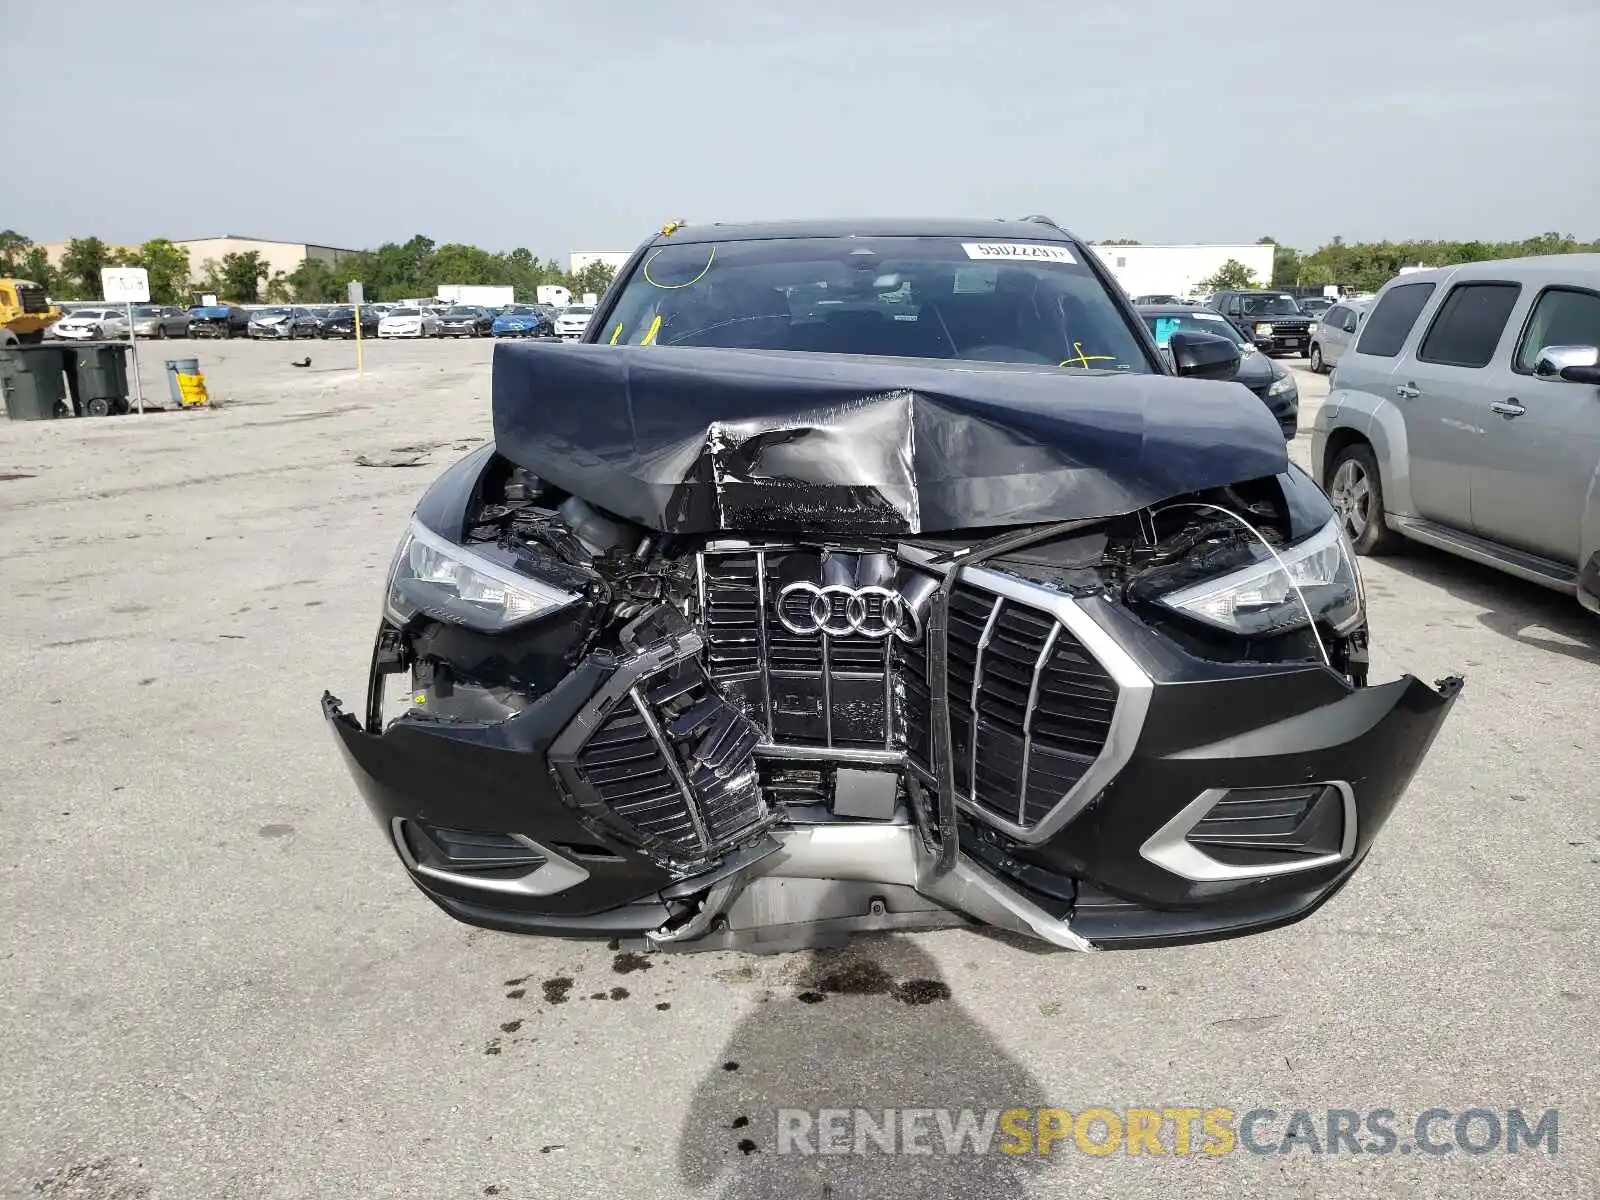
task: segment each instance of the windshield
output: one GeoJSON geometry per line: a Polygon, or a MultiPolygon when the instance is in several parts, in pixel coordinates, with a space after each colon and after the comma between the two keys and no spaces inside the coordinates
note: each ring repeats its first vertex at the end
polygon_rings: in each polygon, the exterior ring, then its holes
{"type": "Polygon", "coordinates": [[[595,311],[594,307],[578,306],[572,306],[564,310],[563,316],[580,316],[586,318],[593,315],[595,311]]]}
{"type": "Polygon", "coordinates": [[[946,237],[818,237],[718,243],[670,244],[650,252],[628,280],[599,338],[613,344],[707,346],[1060,365],[1086,369],[1149,372],[1155,369],[1098,278],[1062,243],[993,243],[946,237]]]}
{"type": "Polygon", "coordinates": [[[288,315],[288,310],[283,308],[268,308],[257,310],[252,316],[256,318],[260,318],[284,316],[288,315]]]}
{"type": "Polygon", "coordinates": [[[443,314],[446,316],[456,318],[475,318],[480,315],[478,309],[467,307],[452,307],[443,314]]]}
{"type": "Polygon", "coordinates": [[[134,309],[135,316],[140,317],[156,317],[161,315],[161,310],[156,307],[150,306],[148,307],[139,307],[134,309]]]}
{"type": "Polygon", "coordinates": [[[339,308],[331,311],[326,314],[327,318],[330,320],[353,317],[353,310],[349,308],[339,308]]]}
{"type": "Polygon", "coordinates": [[[402,307],[393,309],[386,315],[398,317],[413,317],[421,315],[417,308],[402,307]]]}
{"type": "Polygon", "coordinates": [[[502,310],[501,315],[508,316],[516,316],[537,315],[537,311],[527,306],[512,306],[502,310]]]}
{"type": "Polygon", "coordinates": [[[1241,312],[1246,317],[1266,316],[1293,316],[1304,315],[1290,295],[1241,296],[1241,312]]]}
{"type": "Polygon", "coordinates": [[[1237,345],[1252,350],[1254,345],[1246,340],[1230,322],[1218,314],[1197,311],[1192,313],[1144,315],[1143,319],[1160,347],[1166,349],[1173,333],[1179,332],[1208,334],[1226,337],[1237,345]]]}

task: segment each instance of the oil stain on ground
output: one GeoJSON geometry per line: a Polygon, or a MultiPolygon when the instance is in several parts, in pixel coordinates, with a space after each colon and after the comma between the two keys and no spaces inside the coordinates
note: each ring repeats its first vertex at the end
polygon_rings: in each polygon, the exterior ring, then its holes
{"type": "Polygon", "coordinates": [[[574,982],[571,977],[554,977],[544,981],[541,986],[544,999],[547,1003],[554,1004],[566,1003],[574,982]]]}

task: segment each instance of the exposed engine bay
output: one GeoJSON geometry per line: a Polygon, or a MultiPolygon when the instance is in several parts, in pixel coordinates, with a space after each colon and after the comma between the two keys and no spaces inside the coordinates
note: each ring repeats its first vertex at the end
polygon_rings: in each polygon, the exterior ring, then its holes
{"type": "Polygon", "coordinates": [[[393,560],[362,724],[328,696],[323,706],[364,794],[419,888],[468,923],[543,934],[637,938],[654,947],[779,950],[866,931],[984,922],[1076,949],[1205,940],[1302,919],[1348,880],[1410,779],[1461,684],[1369,684],[1365,600],[1355,558],[1321,490],[1284,460],[1281,439],[1247,394],[1205,392],[1207,408],[1185,410],[1144,380],[1098,380],[1077,409],[1057,398],[1036,412],[998,400],[1034,379],[1000,371],[944,375],[935,401],[901,388],[823,402],[818,392],[875,383],[891,368],[700,351],[642,359],[638,368],[558,349],[529,355],[558,386],[533,408],[496,373],[496,443],[457,463],[424,498],[393,560]],[[726,379],[739,381],[725,405],[766,411],[736,426],[682,409],[726,379]],[[1035,444],[1026,473],[1005,467],[1005,447],[1042,422],[1059,445],[1035,444]],[[1226,451],[1171,459],[1186,422],[1226,451]],[[1162,398],[1131,419],[1110,401],[1124,385],[1162,398]],[[974,452],[967,406],[989,423],[991,451],[974,452]],[[807,388],[817,428],[791,418],[807,388]],[[1093,411],[1097,441],[1070,438],[1093,411]]]}

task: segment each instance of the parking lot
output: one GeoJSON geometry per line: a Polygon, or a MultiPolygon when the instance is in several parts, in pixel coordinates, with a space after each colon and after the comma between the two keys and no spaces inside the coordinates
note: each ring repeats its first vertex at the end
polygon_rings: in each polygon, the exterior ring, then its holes
{"type": "MultiPolygon", "coordinates": [[[[1579,1196],[1600,1194],[1600,815],[1600,625],[1569,599],[1421,547],[1365,564],[1375,679],[1464,673],[1467,687],[1405,799],[1352,884],[1306,922],[1260,936],[1190,948],[1073,956],[970,930],[862,940],[837,956],[658,955],[640,964],[597,944],[522,939],[459,927],[414,894],[351,784],[316,703],[323,689],[359,703],[385,568],[412,503],[441,466],[488,435],[492,342],[368,343],[360,381],[351,344],[185,343],[206,374],[215,410],[0,425],[0,642],[9,677],[0,760],[0,1007],[7,1039],[0,1088],[0,1186],[12,1196],[944,1196],[1579,1196]],[[966,1160],[778,1157],[771,1144],[775,1109],[847,1105],[863,1079],[934,1108],[988,1100],[1017,1106],[1389,1110],[1560,1109],[1559,1153],[1090,1156],[1063,1144],[1050,1158],[966,1160]],[[949,986],[950,1000],[912,1006],[880,993],[797,1001],[816,972],[864,961],[949,986]]],[[[1325,378],[1300,369],[1302,463],[1325,378]]],[[[161,351],[140,344],[146,398],[165,394],[161,351]]]]}

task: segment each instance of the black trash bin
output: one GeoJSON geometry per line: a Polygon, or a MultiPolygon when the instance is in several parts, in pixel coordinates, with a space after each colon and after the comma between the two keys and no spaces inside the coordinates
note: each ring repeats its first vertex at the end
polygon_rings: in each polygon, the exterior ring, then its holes
{"type": "Polygon", "coordinates": [[[130,347],[121,343],[101,343],[79,347],[72,352],[74,357],[75,397],[82,413],[89,416],[102,416],[127,412],[129,384],[126,356],[130,347]]]}
{"type": "Polygon", "coordinates": [[[64,372],[64,350],[55,347],[31,346],[27,347],[9,347],[0,351],[0,394],[10,420],[45,420],[61,415],[70,415],[72,410],[66,400],[67,390],[64,372]]]}

